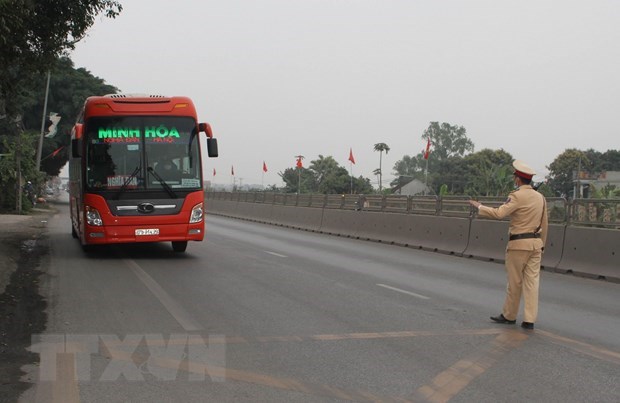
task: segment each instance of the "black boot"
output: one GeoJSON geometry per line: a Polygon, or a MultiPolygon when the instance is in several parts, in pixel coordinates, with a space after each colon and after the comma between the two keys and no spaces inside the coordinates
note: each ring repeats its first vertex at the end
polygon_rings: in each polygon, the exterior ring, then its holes
{"type": "Polygon", "coordinates": [[[503,314],[499,314],[501,315],[494,317],[490,317],[491,320],[497,323],[508,324],[515,324],[516,322],[516,320],[509,320],[505,318],[503,314]]]}

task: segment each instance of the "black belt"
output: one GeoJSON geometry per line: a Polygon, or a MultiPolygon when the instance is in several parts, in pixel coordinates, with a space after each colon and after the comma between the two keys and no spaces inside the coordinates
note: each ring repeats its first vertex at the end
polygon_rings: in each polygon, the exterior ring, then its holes
{"type": "Polygon", "coordinates": [[[512,234],[508,237],[510,241],[514,240],[525,239],[535,238],[539,238],[541,237],[540,233],[524,233],[520,234],[512,234]]]}

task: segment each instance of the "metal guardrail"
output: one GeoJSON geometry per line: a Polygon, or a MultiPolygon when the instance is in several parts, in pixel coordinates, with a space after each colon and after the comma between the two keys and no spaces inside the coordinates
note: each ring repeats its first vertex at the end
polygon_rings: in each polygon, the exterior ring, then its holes
{"type": "MultiPolygon", "coordinates": [[[[474,212],[468,202],[470,198],[466,196],[449,196],[445,197],[427,196],[374,195],[308,194],[289,194],[265,192],[205,192],[207,199],[270,204],[304,207],[372,211],[411,214],[435,215],[453,217],[472,217],[474,212]]],[[[604,228],[620,229],[620,199],[577,199],[569,200],[562,198],[547,198],[549,221],[553,223],[568,223],[573,225],[590,226],[604,228]]],[[[505,202],[506,198],[500,197],[482,197],[477,199],[489,207],[498,207],[505,202]]]]}

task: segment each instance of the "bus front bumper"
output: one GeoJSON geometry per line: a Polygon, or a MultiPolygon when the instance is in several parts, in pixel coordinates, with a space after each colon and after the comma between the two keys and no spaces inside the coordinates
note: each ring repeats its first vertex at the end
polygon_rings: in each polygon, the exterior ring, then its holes
{"type": "Polygon", "coordinates": [[[84,238],[85,244],[100,244],[123,243],[150,242],[183,241],[202,241],[204,238],[204,223],[198,223],[196,224],[177,224],[129,226],[93,226],[87,225],[85,229],[84,238]]]}

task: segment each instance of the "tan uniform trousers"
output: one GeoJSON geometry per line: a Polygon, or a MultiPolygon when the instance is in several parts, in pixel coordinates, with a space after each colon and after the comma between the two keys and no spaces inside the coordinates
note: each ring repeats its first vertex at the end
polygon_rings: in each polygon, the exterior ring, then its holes
{"type": "Polygon", "coordinates": [[[503,308],[503,314],[506,319],[511,320],[515,320],[519,310],[521,296],[523,293],[524,303],[524,312],[523,321],[528,322],[535,323],[537,318],[538,310],[539,277],[542,250],[506,250],[506,268],[508,281],[505,302],[503,308]]]}

